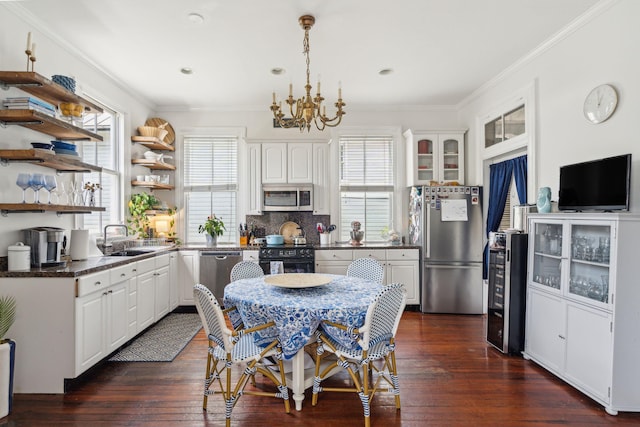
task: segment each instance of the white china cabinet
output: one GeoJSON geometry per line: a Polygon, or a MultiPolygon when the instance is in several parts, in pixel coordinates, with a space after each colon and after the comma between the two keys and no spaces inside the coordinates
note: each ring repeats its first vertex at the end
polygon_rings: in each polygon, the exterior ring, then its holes
{"type": "Polygon", "coordinates": [[[637,255],[640,248],[640,216],[622,213],[561,213],[557,214],[535,214],[530,216],[529,255],[525,344],[524,358],[531,359],[603,405],[608,413],[614,415],[619,411],[640,411],[640,395],[637,391],[640,383],[640,370],[637,363],[640,358],[640,344],[637,331],[640,324],[640,287],[638,283],[637,255]]]}

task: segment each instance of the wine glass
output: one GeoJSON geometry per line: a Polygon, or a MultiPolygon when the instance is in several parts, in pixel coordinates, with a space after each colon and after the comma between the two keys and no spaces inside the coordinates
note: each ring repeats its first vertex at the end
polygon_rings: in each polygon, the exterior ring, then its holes
{"type": "Polygon", "coordinates": [[[32,174],[29,183],[30,183],[30,187],[33,189],[35,194],[34,199],[34,203],[40,203],[39,198],[39,191],[44,185],[44,175],[39,173],[34,173],[36,174],[32,174]]]}
{"type": "Polygon", "coordinates": [[[57,182],[55,176],[51,175],[46,175],[44,178],[44,188],[49,192],[48,203],[49,204],[51,204],[51,194],[52,190],[56,189],[57,185],[57,182]]]}
{"type": "Polygon", "coordinates": [[[72,187],[74,195],[74,201],[73,205],[80,206],[84,205],[83,190],[84,192],[82,180],[77,182],[73,181],[72,183],[72,187]]]}
{"type": "Polygon", "coordinates": [[[16,184],[22,189],[23,193],[23,198],[22,203],[26,203],[25,194],[25,190],[30,187],[30,175],[27,173],[19,173],[17,177],[16,184]]]}

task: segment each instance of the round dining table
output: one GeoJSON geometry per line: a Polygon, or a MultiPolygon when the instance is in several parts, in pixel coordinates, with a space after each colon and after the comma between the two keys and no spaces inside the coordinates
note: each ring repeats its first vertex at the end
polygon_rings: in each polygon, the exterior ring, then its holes
{"type": "Polygon", "coordinates": [[[301,410],[304,397],[304,390],[313,384],[313,369],[304,370],[304,347],[312,341],[315,331],[320,327],[335,340],[346,346],[358,345],[346,331],[320,324],[324,319],[356,328],[363,325],[367,310],[382,287],[379,283],[356,277],[324,274],[304,273],[302,274],[288,274],[238,280],[226,285],[224,292],[224,307],[235,306],[246,328],[273,321],[275,326],[255,333],[254,338],[257,345],[265,345],[273,341],[276,336],[280,339],[285,360],[292,360],[292,372],[287,384],[292,391],[297,410],[301,410]]]}

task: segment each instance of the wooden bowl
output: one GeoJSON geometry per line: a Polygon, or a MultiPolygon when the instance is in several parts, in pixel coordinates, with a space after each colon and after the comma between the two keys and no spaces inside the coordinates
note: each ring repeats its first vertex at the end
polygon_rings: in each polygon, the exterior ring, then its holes
{"type": "Polygon", "coordinates": [[[139,134],[142,136],[155,137],[161,140],[168,134],[167,130],[156,127],[150,126],[139,126],[137,129],[139,134]]]}

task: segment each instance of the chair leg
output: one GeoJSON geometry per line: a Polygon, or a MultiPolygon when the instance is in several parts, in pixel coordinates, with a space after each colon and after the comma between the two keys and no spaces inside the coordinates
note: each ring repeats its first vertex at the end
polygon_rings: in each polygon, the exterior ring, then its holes
{"type": "Polygon", "coordinates": [[[205,378],[204,385],[203,408],[206,412],[208,400],[208,391],[211,384],[212,355],[208,352],[206,368],[205,378]]]}
{"type": "Polygon", "coordinates": [[[393,385],[394,390],[396,409],[400,409],[401,405],[400,404],[400,397],[399,382],[397,372],[397,368],[395,355],[395,351],[391,351],[389,356],[391,360],[390,359],[391,364],[390,369],[390,374],[393,385]]]}

